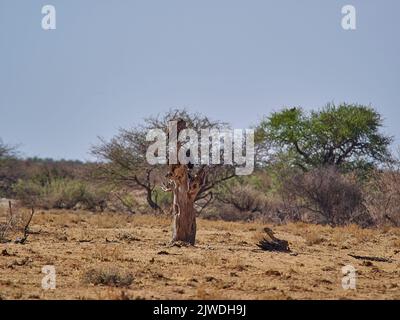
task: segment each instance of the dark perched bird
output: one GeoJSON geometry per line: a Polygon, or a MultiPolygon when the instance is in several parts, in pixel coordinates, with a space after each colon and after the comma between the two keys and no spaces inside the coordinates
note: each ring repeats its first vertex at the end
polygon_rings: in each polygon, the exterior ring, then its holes
{"type": "Polygon", "coordinates": [[[190,159],[187,165],[188,169],[190,169],[190,170],[194,168],[194,161],[192,161],[192,159],[191,155],[190,150],[188,150],[186,151],[186,155],[189,159],[190,157],[190,159]]]}
{"type": "Polygon", "coordinates": [[[265,227],[267,228],[264,228],[264,232],[268,235],[265,237],[256,245],[263,250],[268,251],[291,252],[289,251],[291,251],[289,247],[288,241],[279,239],[275,237],[273,231],[269,228],[265,227]]]}

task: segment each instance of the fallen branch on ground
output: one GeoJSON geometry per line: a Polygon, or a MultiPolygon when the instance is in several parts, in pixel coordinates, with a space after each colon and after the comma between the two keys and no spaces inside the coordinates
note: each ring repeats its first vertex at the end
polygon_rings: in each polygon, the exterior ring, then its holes
{"type": "Polygon", "coordinates": [[[391,259],[379,257],[358,256],[359,255],[347,254],[350,256],[356,259],[361,260],[373,261],[382,262],[386,262],[391,263],[392,261],[391,259]]]}

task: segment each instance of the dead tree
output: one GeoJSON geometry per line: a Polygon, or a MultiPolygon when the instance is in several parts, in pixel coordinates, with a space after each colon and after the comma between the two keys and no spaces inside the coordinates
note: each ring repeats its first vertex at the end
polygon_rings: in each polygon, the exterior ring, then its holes
{"type": "MultiPolygon", "coordinates": [[[[9,201],[9,216],[7,221],[5,224],[0,226],[0,243],[7,243],[12,240],[7,239],[6,235],[8,231],[13,230],[18,230],[22,229],[23,233],[23,237],[19,237],[13,242],[23,244],[27,241],[28,236],[32,233],[29,228],[31,222],[34,215],[35,211],[33,207],[31,208],[31,212],[23,227],[20,228],[18,221],[22,218],[17,218],[17,214],[14,212],[11,201],[9,201]]],[[[18,214],[19,216],[22,214],[18,214]]]]}
{"type": "MultiPolygon", "coordinates": [[[[172,242],[181,241],[193,245],[195,244],[196,232],[196,215],[195,202],[200,191],[205,186],[206,176],[206,166],[202,166],[196,171],[192,163],[184,164],[169,164],[169,171],[166,176],[168,183],[164,185],[163,190],[173,192],[173,197],[172,212],[173,218],[172,227],[173,231],[172,238],[172,242]]],[[[186,129],[186,123],[182,120],[178,120],[178,135],[181,130],[186,129]]],[[[182,145],[179,141],[177,144],[177,148],[178,154],[182,145]]]]}
{"type": "MultiPolygon", "coordinates": [[[[152,208],[164,212],[157,200],[157,187],[168,177],[163,189],[173,193],[174,232],[173,240],[179,240],[191,243],[195,243],[195,216],[213,201],[213,189],[220,184],[235,177],[235,169],[233,165],[223,164],[208,164],[204,166],[191,163],[183,164],[167,162],[154,165],[149,164],[146,157],[147,150],[152,143],[145,138],[150,130],[159,129],[167,133],[171,121],[180,120],[181,127],[177,129],[178,133],[187,127],[199,133],[203,129],[210,129],[221,130],[230,128],[227,123],[212,120],[200,114],[192,114],[184,110],[175,109],[169,111],[163,115],[159,115],[145,119],[143,124],[130,129],[122,129],[119,134],[109,141],[101,140],[100,145],[93,147],[92,152],[100,162],[96,168],[94,177],[114,186],[118,192],[139,187],[146,191],[148,205],[152,208]],[[193,236],[188,236],[189,232],[193,236]]],[[[180,146],[177,142],[178,153],[180,146]]]]}
{"type": "Polygon", "coordinates": [[[204,181],[205,171],[202,169],[192,178],[186,165],[175,165],[167,175],[169,182],[169,187],[163,189],[166,191],[173,191],[173,197],[172,211],[173,217],[173,229],[172,242],[180,241],[195,245],[196,229],[196,211],[194,206],[197,195],[204,181]]]}
{"type": "MultiPolygon", "coordinates": [[[[219,121],[214,121],[203,115],[190,113],[185,110],[173,109],[163,114],[149,117],[142,123],[130,129],[121,129],[118,135],[108,141],[101,139],[100,144],[92,148],[92,154],[100,161],[93,169],[93,178],[99,181],[103,181],[107,185],[112,185],[116,191],[131,190],[139,188],[145,190],[147,202],[150,207],[159,211],[163,211],[157,200],[157,188],[163,181],[167,172],[171,169],[169,165],[159,164],[155,166],[148,163],[146,159],[146,153],[152,142],[146,140],[147,133],[153,129],[159,129],[167,133],[170,121],[180,119],[184,121],[186,126],[197,132],[204,128],[220,130],[229,128],[229,124],[219,121]]],[[[196,207],[199,211],[212,201],[213,197],[212,192],[217,185],[234,177],[236,173],[232,165],[207,165],[207,171],[206,182],[201,188],[196,197],[196,207]]],[[[192,178],[199,169],[199,166],[188,166],[189,174],[192,178]]]]}
{"type": "Polygon", "coordinates": [[[14,223],[14,216],[12,208],[12,203],[10,200],[8,203],[9,211],[9,215],[8,219],[4,225],[1,225],[0,232],[0,243],[4,243],[9,242],[6,238],[6,235],[9,229],[11,229],[14,223]]]}
{"type": "Polygon", "coordinates": [[[21,238],[17,238],[15,241],[15,243],[25,244],[30,233],[29,226],[31,222],[35,212],[34,208],[32,206],[31,211],[31,213],[28,219],[25,224],[25,225],[23,229],[23,237],[21,238]]]}

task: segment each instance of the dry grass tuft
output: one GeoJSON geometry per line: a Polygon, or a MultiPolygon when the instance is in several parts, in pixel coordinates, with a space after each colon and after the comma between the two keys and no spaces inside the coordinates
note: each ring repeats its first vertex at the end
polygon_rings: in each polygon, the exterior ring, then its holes
{"type": "Polygon", "coordinates": [[[397,239],[393,240],[392,244],[394,248],[400,249],[400,239],[397,239]]]}
{"type": "Polygon", "coordinates": [[[306,242],[307,245],[310,246],[317,245],[323,243],[325,240],[318,231],[315,231],[313,230],[302,236],[305,238],[306,242]]]}
{"type": "Polygon", "coordinates": [[[94,249],[93,257],[98,260],[103,262],[116,261],[121,261],[123,258],[123,251],[120,246],[114,245],[99,245],[99,244],[95,246],[95,251],[94,249]]]}
{"type": "Polygon", "coordinates": [[[31,234],[28,243],[22,246],[14,243],[0,244],[0,277],[1,297],[5,299],[250,299],[378,299],[400,299],[398,287],[391,287],[399,275],[400,259],[399,249],[400,229],[392,228],[370,230],[351,227],[336,228],[302,223],[276,226],[271,225],[278,238],[287,239],[295,255],[257,250],[255,239],[265,234],[260,232],[265,225],[261,222],[233,222],[198,220],[197,244],[193,247],[169,247],[171,216],[108,214],[115,217],[109,220],[106,213],[100,217],[86,212],[53,211],[39,212],[32,220],[32,230],[41,232],[31,234]],[[351,294],[341,287],[341,268],[348,263],[357,265],[357,274],[364,279],[351,294]],[[61,277],[56,290],[46,291],[41,289],[41,267],[53,264],[61,277]],[[374,266],[366,266],[349,256],[349,248],[352,254],[361,256],[390,257],[393,263],[373,262],[374,266]],[[97,228],[103,218],[111,225],[111,220],[120,219],[114,228],[97,228]],[[370,239],[364,242],[358,242],[356,237],[370,239]],[[307,247],[306,239],[316,247],[307,247]],[[386,286],[385,293],[378,288],[386,286]],[[170,254],[157,254],[166,251],[170,254]]]}
{"type": "Polygon", "coordinates": [[[353,224],[350,225],[343,228],[342,229],[343,233],[350,235],[356,239],[359,243],[372,241],[374,237],[379,231],[371,229],[366,229],[362,228],[357,225],[353,224]]]}
{"type": "Polygon", "coordinates": [[[83,277],[83,282],[95,285],[100,285],[120,287],[129,287],[132,283],[134,279],[132,273],[126,273],[114,268],[96,268],[98,269],[93,268],[86,271],[83,277]]]}

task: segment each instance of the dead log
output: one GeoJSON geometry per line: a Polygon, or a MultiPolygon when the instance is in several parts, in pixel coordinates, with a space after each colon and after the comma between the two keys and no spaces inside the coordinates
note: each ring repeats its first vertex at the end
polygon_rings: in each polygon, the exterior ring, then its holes
{"type": "Polygon", "coordinates": [[[361,260],[372,261],[381,262],[385,262],[390,263],[394,261],[388,258],[379,257],[369,256],[362,256],[350,254],[347,254],[350,256],[356,259],[361,260]]]}

